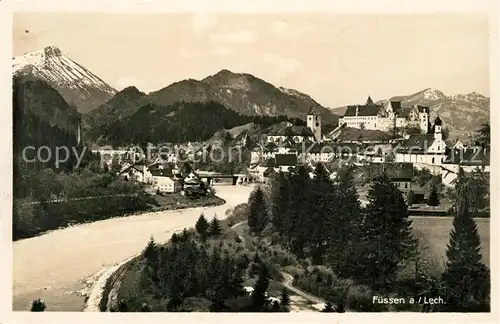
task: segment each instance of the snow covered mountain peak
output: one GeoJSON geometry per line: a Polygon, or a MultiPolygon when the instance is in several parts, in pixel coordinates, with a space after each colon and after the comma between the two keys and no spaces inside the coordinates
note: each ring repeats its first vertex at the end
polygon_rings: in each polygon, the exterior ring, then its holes
{"type": "Polygon", "coordinates": [[[97,76],[82,66],[71,59],[66,55],[57,46],[48,46],[40,50],[24,54],[13,58],[12,66],[14,75],[19,74],[28,75],[42,80],[48,83],[62,94],[68,103],[74,104],[78,107],[80,112],[85,112],[93,109],[116,93],[114,89],[97,76]]]}

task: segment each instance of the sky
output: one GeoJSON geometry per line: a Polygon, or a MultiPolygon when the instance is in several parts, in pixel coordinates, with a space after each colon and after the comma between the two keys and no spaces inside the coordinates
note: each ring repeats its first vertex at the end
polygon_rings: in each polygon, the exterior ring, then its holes
{"type": "Polygon", "coordinates": [[[275,85],[295,89],[308,94],[321,104],[328,107],[337,107],[349,104],[363,103],[369,94],[375,101],[393,96],[411,94],[426,88],[436,88],[447,94],[468,93],[474,91],[489,96],[489,53],[488,16],[480,13],[397,14],[272,13],[221,13],[217,12],[195,13],[117,13],[26,12],[13,14],[13,56],[41,49],[49,45],[57,46],[69,57],[89,70],[118,90],[133,85],[145,92],[157,90],[183,79],[200,79],[224,69],[240,73],[249,73],[275,85]]]}

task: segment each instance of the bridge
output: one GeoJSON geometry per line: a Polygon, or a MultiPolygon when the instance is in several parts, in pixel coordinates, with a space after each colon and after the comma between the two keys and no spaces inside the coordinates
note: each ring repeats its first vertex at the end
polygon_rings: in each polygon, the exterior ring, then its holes
{"type": "Polygon", "coordinates": [[[221,180],[227,179],[231,179],[232,185],[247,183],[253,181],[253,176],[246,174],[224,174],[216,172],[204,171],[196,171],[196,174],[204,181],[209,185],[210,185],[221,180]]]}

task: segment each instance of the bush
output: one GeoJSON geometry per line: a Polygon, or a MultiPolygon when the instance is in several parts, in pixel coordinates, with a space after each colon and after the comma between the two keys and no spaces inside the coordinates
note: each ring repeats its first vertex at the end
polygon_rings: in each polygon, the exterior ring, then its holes
{"type": "Polygon", "coordinates": [[[38,300],[34,300],[31,305],[31,311],[34,312],[41,312],[45,311],[46,307],[46,306],[45,302],[41,299],[36,299],[38,300]]]}

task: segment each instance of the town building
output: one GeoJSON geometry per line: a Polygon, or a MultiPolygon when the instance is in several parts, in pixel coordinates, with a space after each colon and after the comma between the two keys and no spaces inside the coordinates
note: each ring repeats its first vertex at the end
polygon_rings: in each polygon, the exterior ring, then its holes
{"type": "Polygon", "coordinates": [[[390,163],[386,164],[370,163],[363,168],[364,177],[370,181],[372,181],[376,177],[385,174],[390,180],[402,193],[405,198],[410,190],[413,190],[413,186],[412,181],[414,174],[414,169],[412,163],[390,163]]]}
{"type": "Polygon", "coordinates": [[[416,105],[410,108],[403,108],[400,101],[388,100],[382,103],[374,103],[369,96],[365,105],[351,105],[347,106],[343,117],[339,119],[339,125],[345,125],[352,128],[357,128],[365,130],[378,130],[386,132],[391,132],[397,129],[402,129],[408,127],[416,127],[420,129],[422,133],[428,133],[429,109],[430,108],[416,105]]]}
{"type": "Polygon", "coordinates": [[[395,162],[404,163],[413,163],[416,169],[428,168],[433,174],[440,174],[441,170],[441,165],[446,156],[447,147],[442,135],[442,122],[439,116],[438,116],[435,121],[433,129],[434,129],[433,133],[427,134],[418,134],[412,135],[396,149],[395,156],[395,162]]]}
{"type": "Polygon", "coordinates": [[[153,182],[152,185],[154,189],[162,193],[176,193],[181,191],[181,183],[175,179],[172,173],[167,170],[153,170],[152,173],[153,182]]]}

